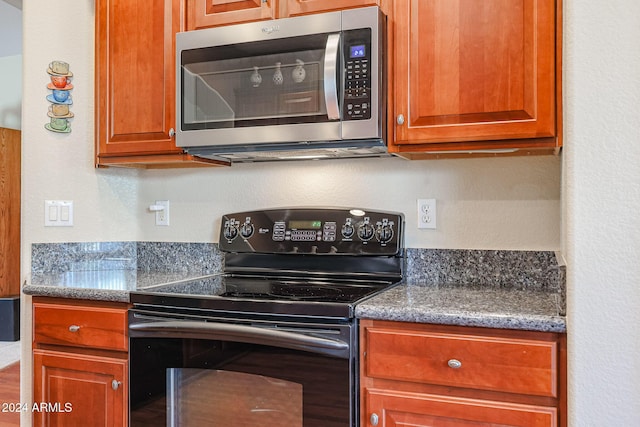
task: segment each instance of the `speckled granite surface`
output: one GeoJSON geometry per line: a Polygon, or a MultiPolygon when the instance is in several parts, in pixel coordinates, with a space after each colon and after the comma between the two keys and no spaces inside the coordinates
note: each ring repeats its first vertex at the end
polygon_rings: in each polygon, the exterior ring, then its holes
{"type": "MultiPolygon", "coordinates": [[[[553,252],[543,251],[498,251],[462,250],[406,249],[407,266],[403,283],[361,303],[356,308],[356,316],[361,318],[559,332],[566,331],[564,290],[565,268],[559,265],[553,252]]],[[[70,298],[129,302],[130,291],[153,288],[167,292],[185,293],[195,278],[206,279],[198,282],[213,293],[218,283],[215,277],[223,271],[223,256],[216,244],[141,242],[103,242],[95,243],[34,244],[32,252],[32,274],[23,288],[24,294],[70,298]]]]}
{"type": "Polygon", "coordinates": [[[429,285],[436,285],[444,283],[483,285],[492,287],[516,289],[530,289],[556,291],[560,290],[563,282],[562,269],[558,264],[554,252],[548,251],[469,250],[410,249],[406,249],[407,262],[406,275],[408,281],[429,285]]]}
{"type": "Polygon", "coordinates": [[[159,286],[176,285],[196,279],[213,277],[217,275],[203,275],[198,272],[147,272],[135,270],[99,270],[95,271],[78,271],[59,273],[33,273],[29,281],[23,288],[23,292],[29,295],[120,302],[129,302],[130,292],[159,286]]]}
{"type": "Polygon", "coordinates": [[[425,286],[424,283],[403,283],[359,304],[356,308],[356,316],[360,318],[454,325],[556,332],[566,332],[566,320],[561,314],[564,308],[559,293],[529,289],[517,289],[459,284],[450,284],[425,286]]]}
{"type": "Polygon", "coordinates": [[[555,253],[548,251],[526,251],[407,249],[406,281],[398,286],[359,304],[356,308],[356,316],[362,318],[455,325],[558,332],[566,332],[565,281],[565,266],[559,265],[555,253]]]}
{"type": "Polygon", "coordinates": [[[80,242],[78,243],[52,243],[32,244],[31,265],[31,274],[50,273],[60,273],[70,271],[122,270],[136,270],[136,242],[80,242]]]}
{"type": "Polygon", "coordinates": [[[32,295],[95,300],[129,302],[129,292],[159,285],[173,284],[221,273],[223,264],[223,258],[216,244],[196,243],[129,242],[93,242],[91,243],[68,243],[36,244],[32,245],[32,272],[23,288],[25,294],[32,295]]]}

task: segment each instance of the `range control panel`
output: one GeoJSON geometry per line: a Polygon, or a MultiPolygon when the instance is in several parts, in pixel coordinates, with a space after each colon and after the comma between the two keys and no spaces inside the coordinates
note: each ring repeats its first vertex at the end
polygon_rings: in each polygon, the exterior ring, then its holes
{"type": "Polygon", "coordinates": [[[219,240],[221,250],[230,252],[309,254],[318,255],[330,254],[351,255],[395,255],[402,249],[404,216],[400,213],[375,211],[363,209],[323,208],[292,208],[245,212],[223,215],[219,240]]]}

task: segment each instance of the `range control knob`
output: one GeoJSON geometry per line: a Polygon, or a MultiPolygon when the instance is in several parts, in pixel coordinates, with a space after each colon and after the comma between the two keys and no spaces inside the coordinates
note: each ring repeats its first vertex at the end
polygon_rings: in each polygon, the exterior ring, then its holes
{"type": "Polygon", "coordinates": [[[376,231],[376,236],[377,240],[381,243],[387,243],[392,239],[394,234],[392,226],[394,224],[387,222],[389,221],[385,219],[378,224],[376,231]]]}
{"type": "Polygon", "coordinates": [[[253,235],[254,231],[254,227],[251,221],[250,217],[247,217],[244,224],[240,227],[240,233],[243,238],[247,239],[251,237],[253,235]]]}
{"type": "Polygon", "coordinates": [[[374,226],[370,224],[369,219],[368,217],[365,217],[362,223],[361,222],[358,228],[358,237],[363,241],[368,241],[374,236],[375,232],[374,226]]]}
{"type": "Polygon", "coordinates": [[[345,222],[342,226],[341,231],[343,237],[348,239],[352,238],[355,231],[354,227],[351,222],[351,218],[347,218],[345,222]]]}
{"type": "Polygon", "coordinates": [[[238,234],[237,223],[234,219],[225,222],[224,231],[223,233],[225,238],[230,241],[236,238],[238,234]]]}

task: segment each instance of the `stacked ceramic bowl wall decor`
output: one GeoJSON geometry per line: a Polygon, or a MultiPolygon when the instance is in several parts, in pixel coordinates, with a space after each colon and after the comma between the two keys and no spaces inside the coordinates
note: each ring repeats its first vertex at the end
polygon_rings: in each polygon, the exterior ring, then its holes
{"type": "Polygon", "coordinates": [[[48,123],[45,124],[45,128],[53,132],[64,133],[69,133],[71,130],[69,119],[73,117],[73,113],[69,110],[72,103],[72,98],[70,92],[73,88],[71,81],[73,74],[70,70],[67,62],[57,60],[50,62],[47,72],[50,77],[50,81],[46,87],[52,92],[46,98],[51,104],[49,107],[47,114],[50,119],[48,123]]]}

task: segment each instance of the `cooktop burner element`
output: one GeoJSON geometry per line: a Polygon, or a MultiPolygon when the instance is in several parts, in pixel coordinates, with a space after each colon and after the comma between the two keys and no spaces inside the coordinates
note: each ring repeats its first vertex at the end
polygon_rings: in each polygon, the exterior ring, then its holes
{"type": "Polygon", "coordinates": [[[227,297],[257,299],[270,299],[275,300],[279,299],[296,301],[297,300],[337,302],[350,303],[379,290],[379,286],[360,284],[336,283],[309,281],[292,281],[266,280],[227,278],[225,282],[225,291],[219,297],[227,297]]]}
{"type": "Polygon", "coordinates": [[[354,209],[320,208],[256,210],[254,211],[223,215],[220,233],[219,247],[225,254],[224,274],[209,278],[164,286],[132,293],[131,301],[134,305],[152,307],[165,311],[175,307],[249,313],[352,318],[356,303],[402,280],[404,256],[402,214],[354,209]]]}

